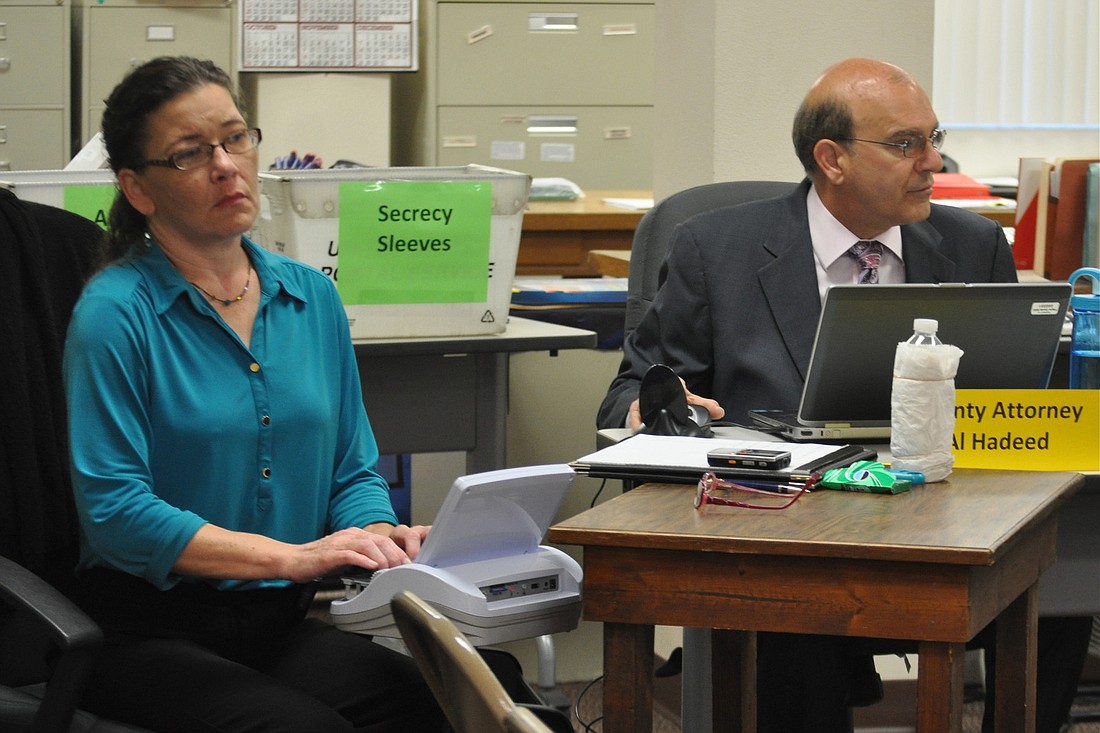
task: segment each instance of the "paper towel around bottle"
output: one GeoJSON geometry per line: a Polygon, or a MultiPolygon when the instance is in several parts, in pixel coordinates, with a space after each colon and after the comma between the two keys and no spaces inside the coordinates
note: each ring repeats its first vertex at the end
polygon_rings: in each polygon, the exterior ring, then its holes
{"type": "Polygon", "coordinates": [[[928,482],[944,480],[950,473],[954,462],[952,443],[955,419],[955,394],[954,379],[963,351],[957,347],[945,344],[932,346],[899,342],[895,356],[891,400],[891,450],[894,467],[922,472],[928,482]]]}

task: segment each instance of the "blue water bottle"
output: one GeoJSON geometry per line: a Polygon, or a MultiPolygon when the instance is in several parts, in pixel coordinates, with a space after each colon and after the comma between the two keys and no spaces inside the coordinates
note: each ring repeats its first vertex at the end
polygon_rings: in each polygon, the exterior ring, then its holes
{"type": "Polygon", "coordinates": [[[1071,305],[1073,312],[1073,321],[1070,360],[1069,381],[1070,388],[1091,389],[1100,389],[1100,269],[1087,267],[1076,270],[1069,278],[1069,282],[1074,285],[1079,277],[1091,277],[1092,281],[1091,293],[1075,294],[1071,297],[1071,305]]]}

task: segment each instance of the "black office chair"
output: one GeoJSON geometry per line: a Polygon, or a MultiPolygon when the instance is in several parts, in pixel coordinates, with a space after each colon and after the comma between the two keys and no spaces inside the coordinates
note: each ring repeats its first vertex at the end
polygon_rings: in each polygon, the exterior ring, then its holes
{"type": "Polygon", "coordinates": [[[959,173],[959,165],[953,158],[945,154],[940,153],[943,162],[943,166],[940,172],[951,173],[959,173]]]}
{"type": "Polygon", "coordinates": [[[625,334],[629,335],[653,300],[659,285],[659,272],[668,252],[673,231],[678,224],[699,213],[747,202],[776,197],[790,193],[798,184],[794,183],[770,181],[729,181],[699,185],[673,194],[659,202],[642,217],[633,237],[628,277],[628,290],[625,318],[625,334]]]}
{"type": "Polygon", "coordinates": [[[61,377],[61,355],[70,313],[93,266],[95,244],[103,232],[91,221],[62,210],[17,199],[10,191],[0,189],[0,343],[4,357],[0,361],[0,731],[33,731],[37,733],[140,733],[141,729],[105,720],[76,708],[82,683],[102,640],[101,630],[60,591],[72,577],[77,557],[77,523],[69,477],[64,398],[61,377]]]}

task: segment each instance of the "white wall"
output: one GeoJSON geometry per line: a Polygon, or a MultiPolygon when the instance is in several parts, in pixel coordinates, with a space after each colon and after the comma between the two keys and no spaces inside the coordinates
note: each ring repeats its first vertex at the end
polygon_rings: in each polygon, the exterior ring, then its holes
{"type": "MultiPolygon", "coordinates": [[[[750,179],[799,180],[802,176],[790,138],[792,118],[807,88],[829,63],[851,56],[868,56],[896,63],[912,73],[934,99],[934,2],[840,0],[796,3],[761,3],[744,0],[657,0],[655,139],[661,141],[655,152],[654,192],[657,199],[691,186],[719,180],[750,179]]],[[[944,150],[960,164],[961,171],[977,177],[1016,176],[1019,157],[1097,157],[1100,153],[1100,136],[1093,130],[991,130],[951,129],[944,150]]]]}
{"type": "Polygon", "coordinates": [[[656,139],[662,141],[655,154],[655,196],[659,198],[692,185],[720,180],[747,179],[799,180],[802,175],[790,138],[793,116],[807,89],[822,71],[833,62],[852,56],[869,56],[893,62],[910,71],[926,88],[931,88],[933,4],[899,0],[802,2],[795,11],[790,3],[761,3],[744,0],[657,0],[656,139]]]}
{"type": "Polygon", "coordinates": [[[391,78],[389,74],[359,73],[241,73],[241,85],[253,124],[262,129],[261,163],[268,165],[278,156],[286,156],[294,149],[301,155],[312,153],[321,157],[326,168],[341,158],[372,166],[388,166],[390,162],[391,78]]]}

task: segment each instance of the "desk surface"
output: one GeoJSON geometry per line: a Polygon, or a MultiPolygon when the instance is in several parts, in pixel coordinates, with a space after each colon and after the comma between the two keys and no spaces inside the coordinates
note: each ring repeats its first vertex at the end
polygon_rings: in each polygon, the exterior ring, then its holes
{"type": "Polygon", "coordinates": [[[529,201],[524,213],[523,231],[590,230],[612,229],[633,231],[645,212],[606,203],[605,199],[612,198],[635,199],[652,199],[652,192],[640,190],[601,190],[586,192],[585,197],[572,201],[529,201]]]}
{"type": "Polygon", "coordinates": [[[1016,527],[1050,513],[1083,482],[1081,474],[1066,473],[959,470],[947,480],[898,495],[856,494],[837,491],[819,491],[806,495],[787,510],[773,512],[708,505],[702,512],[693,507],[694,486],[670,484],[650,484],[637,488],[550,528],[550,541],[571,544],[697,550],[730,553],[758,553],[763,542],[772,555],[925,562],[971,565],[992,565],[1000,559],[1016,527]]]}
{"type": "Polygon", "coordinates": [[[648,198],[652,196],[650,191],[621,190],[616,191],[588,191],[584,198],[569,202],[539,201],[529,202],[524,213],[516,270],[516,275],[545,275],[590,276],[599,274],[589,259],[588,252],[597,249],[630,250],[634,232],[645,212],[607,204],[605,198],[648,198]]]}
{"type": "Polygon", "coordinates": [[[468,474],[502,468],[506,462],[507,412],[509,386],[509,353],[528,351],[555,351],[578,348],[594,348],[597,344],[596,332],[510,316],[506,330],[495,335],[374,339],[358,339],[353,342],[359,365],[365,405],[372,421],[376,438],[382,453],[411,453],[466,450],[468,474]]]}
{"type": "Polygon", "coordinates": [[[591,331],[513,316],[509,316],[506,329],[499,333],[478,335],[372,339],[354,339],[353,344],[357,354],[361,356],[403,356],[433,354],[478,353],[506,353],[583,348],[595,348],[597,344],[597,334],[591,331]]]}

